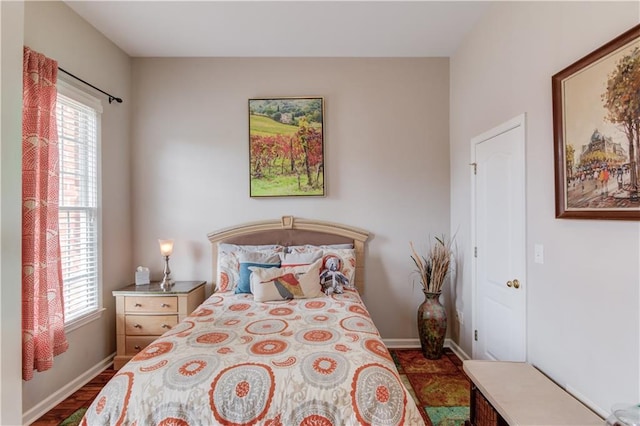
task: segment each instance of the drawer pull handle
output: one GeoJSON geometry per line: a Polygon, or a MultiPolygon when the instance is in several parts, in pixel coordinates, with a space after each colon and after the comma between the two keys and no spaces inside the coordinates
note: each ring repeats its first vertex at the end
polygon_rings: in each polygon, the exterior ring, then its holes
{"type": "Polygon", "coordinates": [[[170,329],[171,327],[170,325],[166,324],[162,324],[162,328],[170,329]]]}
{"type": "Polygon", "coordinates": [[[141,307],[143,306],[139,303],[135,303],[135,305],[133,306],[137,307],[141,307]]]}
{"type": "Polygon", "coordinates": [[[170,306],[170,305],[166,303],[162,303],[161,306],[161,307],[166,308],[170,306]]]}
{"type": "Polygon", "coordinates": [[[141,328],[143,327],[139,324],[134,324],[134,326],[132,327],[137,328],[141,328]]]}
{"type": "Polygon", "coordinates": [[[135,345],[134,348],[135,350],[139,350],[142,348],[138,345],[135,345]]]}

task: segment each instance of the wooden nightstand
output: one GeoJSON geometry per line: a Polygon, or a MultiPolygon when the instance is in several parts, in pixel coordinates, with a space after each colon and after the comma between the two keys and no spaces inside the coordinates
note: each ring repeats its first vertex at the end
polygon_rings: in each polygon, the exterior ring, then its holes
{"type": "Polygon", "coordinates": [[[177,281],[169,290],[162,290],[158,281],[145,285],[137,285],[133,284],[112,292],[116,299],[116,320],[117,352],[114,361],[114,369],[119,369],[134,356],[157,338],[186,317],[205,300],[205,281],[177,281]]]}

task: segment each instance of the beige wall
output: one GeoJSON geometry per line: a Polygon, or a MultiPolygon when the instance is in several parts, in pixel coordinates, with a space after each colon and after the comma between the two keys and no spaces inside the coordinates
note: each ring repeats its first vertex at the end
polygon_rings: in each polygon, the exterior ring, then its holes
{"type": "Polygon", "coordinates": [[[25,2],[24,44],[57,60],[59,66],[103,89],[124,99],[124,103],[110,105],[104,95],[87,89],[103,102],[101,152],[102,216],[102,281],[104,306],[107,310],[100,319],[68,333],[69,350],[55,359],[53,369],[35,375],[34,379],[23,384],[23,410],[27,413],[47,398],[115,352],[115,322],[114,301],[111,291],[129,282],[133,276],[130,200],[130,152],[129,135],[131,107],[130,83],[131,59],[63,3],[59,2],[25,2]]]}
{"type": "MultiPolygon", "coordinates": [[[[527,114],[528,286],[528,360],[605,411],[616,401],[640,401],[639,270],[640,228],[636,222],[555,220],[553,205],[553,165],[550,76],[639,21],[638,3],[584,2],[497,3],[452,58],[390,59],[228,59],[131,59],[60,2],[25,3],[24,43],[58,60],[62,66],[126,100],[124,104],[104,105],[102,146],[104,298],[107,311],[102,319],[69,334],[72,349],[56,359],[56,367],[22,386],[25,412],[115,351],[112,290],[130,282],[134,265],[148,265],[158,278],[162,268],[156,238],[175,237],[176,247],[170,263],[176,279],[211,279],[207,232],[238,223],[290,214],[356,225],[372,232],[367,253],[365,301],[384,339],[416,337],[415,312],[423,294],[411,285],[408,241],[424,244],[428,236],[457,231],[460,260],[458,280],[447,301],[465,313],[465,325],[459,329],[450,310],[450,332],[466,353],[471,354],[472,314],[468,255],[470,196],[469,155],[471,138],[523,112],[527,114]],[[248,198],[247,99],[253,97],[323,95],[326,105],[326,198],[248,198]],[[545,245],[545,265],[534,264],[531,253],[536,242],[545,245]]],[[[0,172],[2,245],[20,243],[6,234],[17,218],[4,201],[18,193],[16,164],[6,159],[18,152],[4,137],[19,130],[5,127],[7,43],[16,52],[21,42],[4,37],[6,28],[21,27],[21,11],[11,10],[2,2],[3,116],[0,172]]],[[[7,395],[7,382],[13,391],[20,385],[5,379],[17,357],[5,347],[17,337],[4,332],[14,319],[20,294],[5,283],[19,274],[3,249],[1,263],[0,318],[2,322],[0,424],[13,417],[6,407],[21,397],[7,395]]]]}
{"type": "Polygon", "coordinates": [[[20,424],[22,419],[21,370],[21,351],[15,348],[21,348],[21,252],[19,248],[21,241],[21,121],[22,87],[23,25],[24,8],[22,2],[0,2],[1,53],[0,90],[2,96],[0,106],[1,111],[0,118],[0,250],[0,424],[5,425],[20,424]]]}
{"type": "Polygon", "coordinates": [[[417,338],[415,311],[424,297],[418,288],[412,288],[410,276],[409,240],[424,246],[429,235],[438,235],[449,230],[449,157],[448,138],[449,63],[447,58],[413,59],[212,59],[135,59],[133,69],[133,166],[134,264],[150,266],[157,279],[163,267],[156,239],[166,237],[176,238],[171,267],[175,279],[212,279],[207,232],[247,221],[277,218],[289,215],[333,221],[364,228],[373,234],[367,248],[365,303],[384,338],[417,338]],[[323,198],[289,198],[249,199],[248,136],[248,99],[254,97],[319,95],[325,98],[325,144],[327,196],[323,198]]]}
{"type": "MultiPolygon", "coordinates": [[[[472,293],[470,272],[470,139],[520,114],[526,113],[527,221],[527,275],[528,359],[562,385],[580,395],[601,413],[608,411],[614,402],[640,401],[640,246],[640,225],[636,222],[560,220],[554,218],[554,187],[551,76],[639,22],[639,2],[498,2],[476,27],[451,59],[451,227],[459,230],[460,243],[464,249],[462,266],[456,288],[457,297],[455,304],[468,318],[472,317],[472,293]],[[544,244],[545,263],[541,265],[533,262],[533,244],[544,244]]],[[[473,322],[466,321],[459,338],[460,346],[471,355],[473,322]]]]}

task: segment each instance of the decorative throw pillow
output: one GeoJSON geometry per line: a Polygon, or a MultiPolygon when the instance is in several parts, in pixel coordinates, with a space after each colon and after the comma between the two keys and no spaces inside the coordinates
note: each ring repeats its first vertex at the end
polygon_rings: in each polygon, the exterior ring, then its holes
{"type": "Polygon", "coordinates": [[[328,258],[333,257],[339,258],[339,272],[344,275],[349,284],[347,285],[350,287],[355,287],[355,275],[356,263],[355,250],[352,244],[336,244],[332,245],[323,245],[317,246],[313,245],[295,246],[287,246],[287,255],[291,254],[302,255],[314,252],[318,250],[322,251],[323,265],[321,271],[328,269],[325,264],[328,258]]]}
{"type": "Polygon", "coordinates": [[[239,277],[239,264],[238,257],[240,253],[247,252],[267,252],[276,253],[284,251],[284,246],[278,245],[239,245],[223,243],[218,243],[218,250],[217,273],[216,291],[225,291],[234,289],[238,283],[239,277]]]}
{"type": "Polygon", "coordinates": [[[250,267],[273,268],[278,268],[280,265],[280,258],[278,253],[262,252],[242,252],[238,255],[239,265],[239,279],[235,291],[236,294],[243,293],[251,293],[251,286],[250,279],[251,273],[250,267]]]}
{"type": "Polygon", "coordinates": [[[249,267],[252,272],[251,277],[251,288],[255,301],[261,302],[305,298],[315,298],[323,295],[319,279],[319,273],[322,263],[322,259],[319,259],[312,264],[304,266],[265,269],[260,267],[249,267]]]}
{"type": "MultiPolygon", "coordinates": [[[[331,246],[296,246],[301,250],[294,253],[298,254],[309,253],[303,250],[311,250],[310,247],[326,247],[322,249],[322,265],[319,270],[331,269],[326,264],[327,260],[332,257],[337,257],[339,260],[339,272],[344,275],[349,283],[349,287],[355,287],[356,261],[356,251],[352,248],[334,248],[343,246],[345,244],[338,244],[331,246]]],[[[292,247],[288,247],[289,250],[292,247]]]]}
{"type": "Polygon", "coordinates": [[[281,267],[291,267],[309,265],[322,258],[322,250],[316,250],[303,253],[279,253],[281,260],[281,267]]]}
{"type": "Polygon", "coordinates": [[[346,277],[349,282],[349,287],[355,287],[356,283],[355,279],[356,273],[356,251],[353,249],[338,249],[334,250],[323,250],[322,255],[323,265],[330,257],[336,257],[340,258],[340,267],[339,271],[346,277]]]}

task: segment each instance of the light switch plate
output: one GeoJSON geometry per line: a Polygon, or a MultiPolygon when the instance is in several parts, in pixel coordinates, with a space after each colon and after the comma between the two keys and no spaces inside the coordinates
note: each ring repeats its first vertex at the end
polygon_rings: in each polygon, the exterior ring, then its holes
{"type": "Polygon", "coordinates": [[[544,262],[544,249],[542,244],[535,244],[534,247],[534,262],[539,264],[543,264],[544,262]]]}

